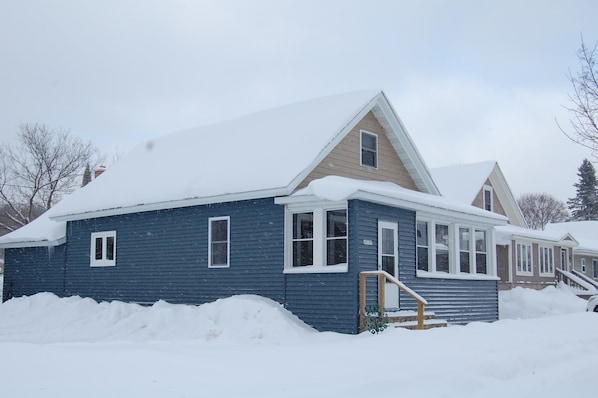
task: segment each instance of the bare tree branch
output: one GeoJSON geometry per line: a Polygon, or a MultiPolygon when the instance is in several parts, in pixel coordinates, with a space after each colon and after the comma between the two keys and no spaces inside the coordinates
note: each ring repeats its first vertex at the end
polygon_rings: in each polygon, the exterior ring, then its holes
{"type": "Polygon", "coordinates": [[[79,186],[79,181],[87,164],[98,165],[101,161],[96,150],[91,143],[87,143],[63,130],[54,130],[43,124],[22,124],[17,134],[17,144],[13,146],[7,145],[0,147],[0,209],[5,217],[0,222],[0,228],[11,230],[30,222],[61,199],[63,195],[71,192],[79,186]]]}

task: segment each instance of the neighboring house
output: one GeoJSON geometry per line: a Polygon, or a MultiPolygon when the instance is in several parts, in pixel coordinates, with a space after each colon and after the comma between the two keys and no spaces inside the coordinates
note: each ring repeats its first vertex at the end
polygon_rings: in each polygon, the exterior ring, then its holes
{"type": "Polygon", "coordinates": [[[482,162],[431,169],[432,176],[442,195],[448,198],[502,215],[507,217],[509,224],[521,227],[527,227],[524,217],[500,168],[496,161],[486,161],[482,162]]]}
{"type": "Polygon", "coordinates": [[[497,162],[492,160],[484,162],[432,169],[431,173],[442,194],[447,197],[506,216],[510,225],[496,227],[496,239],[497,271],[500,278],[499,289],[510,289],[517,286],[540,289],[550,285],[555,285],[557,269],[568,269],[573,260],[573,248],[577,246],[577,241],[565,231],[556,234],[527,228],[524,218],[508,184],[497,162]]]}
{"type": "Polygon", "coordinates": [[[538,289],[542,289],[547,286],[556,284],[558,270],[569,270],[573,261],[573,253],[578,243],[568,232],[556,233],[508,225],[496,227],[498,276],[502,279],[499,284],[500,289],[510,289],[517,286],[538,289]]]}
{"type": "Polygon", "coordinates": [[[579,243],[573,250],[573,256],[572,267],[565,269],[573,275],[565,274],[558,277],[569,283],[571,279],[582,289],[588,290],[588,293],[596,292],[598,285],[598,221],[577,221],[575,222],[553,223],[548,224],[545,229],[550,232],[555,233],[562,233],[565,231],[572,234],[579,243]]]}
{"type": "MultiPolygon", "coordinates": [[[[255,294],[273,298],[316,329],[350,333],[359,331],[360,273],[382,269],[426,298],[429,309],[450,322],[491,321],[498,319],[498,288],[494,228],[507,222],[503,216],[442,197],[418,151],[383,91],[361,91],[298,103],[153,140],[131,152],[94,181],[70,195],[32,223],[0,239],[0,247],[7,248],[3,299],[49,290],[61,296],[79,295],[100,300],[120,300],[142,303],[164,300],[174,303],[200,304],[236,294],[255,294]]],[[[411,297],[388,286],[385,307],[411,311],[418,306],[411,297]]],[[[367,289],[368,300],[376,296],[376,290],[367,289]]]]}

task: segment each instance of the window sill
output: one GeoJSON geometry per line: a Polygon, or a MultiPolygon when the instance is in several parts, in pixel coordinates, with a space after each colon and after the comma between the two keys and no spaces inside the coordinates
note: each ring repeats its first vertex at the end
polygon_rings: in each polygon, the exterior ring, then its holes
{"type": "Polygon", "coordinates": [[[348,264],[337,264],[339,265],[325,266],[305,266],[301,267],[285,268],[283,272],[285,274],[296,274],[319,273],[344,273],[348,272],[348,264]]]}
{"type": "Polygon", "coordinates": [[[94,268],[109,267],[113,267],[117,265],[114,263],[93,263],[89,265],[91,266],[90,267],[94,268]]]}
{"type": "Polygon", "coordinates": [[[476,274],[462,273],[454,274],[442,272],[432,272],[417,270],[415,275],[419,278],[445,279],[470,280],[500,280],[500,278],[496,276],[489,275],[483,274],[476,274]]]}
{"type": "Polygon", "coordinates": [[[534,276],[533,272],[516,272],[515,276],[521,276],[530,277],[534,276]]]}

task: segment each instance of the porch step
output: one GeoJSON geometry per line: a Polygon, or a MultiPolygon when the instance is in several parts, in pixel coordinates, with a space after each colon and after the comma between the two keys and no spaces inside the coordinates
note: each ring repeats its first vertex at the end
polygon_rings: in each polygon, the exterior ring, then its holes
{"type": "MultiPolygon", "coordinates": [[[[395,311],[385,313],[386,317],[388,318],[389,326],[413,330],[417,329],[417,311],[395,311]]],[[[446,320],[436,319],[435,314],[432,312],[424,311],[424,328],[425,330],[433,328],[446,327],[448,324],[446,320]]]]}

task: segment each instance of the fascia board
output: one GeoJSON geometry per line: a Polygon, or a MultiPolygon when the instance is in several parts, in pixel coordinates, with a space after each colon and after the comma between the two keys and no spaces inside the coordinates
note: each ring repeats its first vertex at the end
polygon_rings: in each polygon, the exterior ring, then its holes
{"type": "Polygon", "coordinates": [[[518,219],[510,221],[515,225],[523,227],[527,227],[527,224],[512,192],[498,164],[496,162],[493,170],[488,177],[490,181],[495,188],[495,192],[503,205],[508,207],[508,211],[518,219]]]}
{"type": "Polygon", "coordinates": [[[0,243],[0,248],[18,248],[41,247],[51,247],[58,246],[66,242],[66,236],[55,240],[50,241],[46,240],[34,241],[26,241],[14,242],[0,243]]]}
{"type": "Polygon", "coordinates": [[[378,109],[385,120],[380,121],[389,132],[391,142],[395,150],[403,162],[408,159],[409,163],[405,165],[412,177],[414,175],[421,179],[418,188],[427,193],[440,195],[440,192],[432,178],[428,168],[402,121],[384,93],[382,92],[382,97],[378,102],[378,109]]]}

